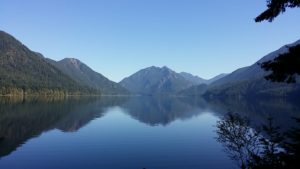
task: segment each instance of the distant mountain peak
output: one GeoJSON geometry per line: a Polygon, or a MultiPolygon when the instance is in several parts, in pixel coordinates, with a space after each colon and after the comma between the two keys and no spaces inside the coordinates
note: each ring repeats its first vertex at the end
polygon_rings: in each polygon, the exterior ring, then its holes
{"type": "Polygon", "coordinates": [[[68,63],[72,65],[78,69],[80,69],[80,65],[84,64],[79,60],[75,58],[65,58],[63,59],[59,62],[63,62],[68,63]]]}
{"type": "Polygon", "coordinates": [[[54,61],[50,61],[50,63],[70,77],[75,81],[80,84],[91,87],[92,88],[98,89],[104,94],[127,94],[128,92],[122,87],[118,84],[110,80],[101,74],[96,72],[79,60],[75,58],[66,58],[56,62],[54,61]]]}
{"type": "Polygon", "coordinates": [[[163,69],[172,70],[170,68],[166,66],[162,66],[161,69],[163,69]]]}
{"type": "Polygon", "coordinates": [[[173,70],[166,66],[158,67],[160,66],[149,66],[151,67],[147,67],[141,70],[169,70],[173,71],[173,70]]]}
{"type": "MultiPolygon", "coordinates": [[[[1,76],[0,84],[5,90],[0,92],[8,95],[12,94],[13,95],[17,94],[18,95],[30,94],[32,93],[36,94],[48,92],[50,91],[51,94],[57,92],[67,93],[78,92],[89,92],[87,88],[80,85],[66,75],[61,71],[51,64],[38,52],[34,52],[29,49],[19,41],[4,31],[0,31],[0,78],[1,76]],[[17,93],[13,91],[18,91],[17,93]]],[[[92,91],[96,93],[96,90],[92,91]]]]}
{"type": "MultiPolygon", "coordinates": [[[[192,76],[190,77],[201,78],[199,76],[191,74],[191,73],[184,72],[180,72],[181,75],[192,76]]],[[[204,80],[206,79],[200,78],[204,80]]]]}
{"type": "Polygon", "coordinates": [[[177,73],[171,69],[166,66],[158,67],[154,66],[150,66],[152,67],[145,68],[124,79],[120,82],[121,85],[126,88],[130,91],[134,93],[150,95],[155,94],[171,94],[197,84],[199,83],[187,78],[179,73],[177,73]]]}

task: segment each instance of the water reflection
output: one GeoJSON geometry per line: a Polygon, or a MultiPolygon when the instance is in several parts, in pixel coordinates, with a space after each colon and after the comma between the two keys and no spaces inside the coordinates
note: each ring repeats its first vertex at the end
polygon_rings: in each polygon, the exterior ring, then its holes
{"type": "Polygon", "coordinates": [[[298,124],[298,128],[290,128],[287,132],[282,133],[279,127],[275,125],[272,116],[267,119],[268,123],[255,129],[251,127],[249,119],[239,114],[228,113],[221,120],[217,122],[217,128],[216,132],[218,135],[216,139],[223,144],[225,150],[231,159],[237,162],[239,168],[244,169],[295,169],[300,167],[299,156],[300,158],[300,126],[299,128],[300,120],[293,118],[298,124]]]}
{"type": "Polygon", "coordinates": [[[211,111],[221,118],[229,112],[234,112],[239,114],[248,118],[252,125],[257,126],[267,125],[269,117],[272,117],[275,124],[280,127],[281,131],[287,130],[292,127],[297,125],[291,117],[295,117],[300,118],[300,105],[299,100],[287,100],[284,98],[279,98],[273,97],[275,98],[258,98],[254,99],[236,98],[219,99],[207,100],[207,102],[211,111]]]}
{"type": "Polygon", "coordinates": [[[138,120],[143,123],[145,123],[152,126],[161,125],[165,126],[178,119],[182,120],[189,119],[202,113],[207,111],[206,106],[206,102],[202,99],[198,98],[193,99],[186,97],[132,97],[128,102],[123,105],[123,107],[131,117],[138,120]]]}
{"type": "MultiPolygon", "coordinates": [[[[270,117],[272,117],[271,124],[277,126],[280,134],[285,133],[293,126],[299,126],[290,116],[300,117],[300,105],[283,99],[264,99],[248,100],[237,98],[222,100],[205,100],[201,98],[183,97],[106,97],[100,98],[86,97],[78,98],[14,98],[0,99],[0,157],[7,156],[6,160],[18,153],[11,153],[18,147],[34,137],[38,136],[43,132],[55,129],[65,132],[73,132],[74,135],[82,133],[85,137],[77,136],[84,140],[72,140],[73,145],[82,144],[95,145],[88,147],[83,147],[77,151],[71,148],[65,153],[69,155],[78,153],[77,155],[83,154],[82,158],[89,154],[95,154],[93,158],[101,156],[104,163],[113,159],[121,161],[125,164],[129,163],[123,156],[133,157],[129,161],[134,165],[134,159],[139,158],[139,161],[147,161],[145,166],[157,165],[152,161],[160,161],[168,156],[165,166],[182,166],[176,168],[184,168],[182,161],[188,161],[195,166],[206,163],[211,166],[205,157],[213,157],[210,159],[222,159],[224,163],[230,163],[221,152],[220,144],[214,141],[214,134],[212,126],[219,117],[225,123],[227,111],[241,112],[238,118],[233,116],[224,125],[218,134],[223,135],[235,133],[236,138],[231,136],[231,140],[225,140],[220,137],[219,141],[225,143],[224,148],[228,143],[234,151],[230,156],[236,161],[240,160],[239,166],[253,167],[256,159],[262,160],[263,156],[253,154],[262,153],[258,145],[262,143],[262,139],[269,144],[271,139],[267,137],[268,132],[261,127],[270,125],[270,117]],[[92,127],[87,131],[78,130],[96,118],[101,118],[101,120],[95,120],[97,124],[93,123],[85,128],[92,127]],[[93,125],[97,125],[95,134],[90,135],[93,125]],[[113,106],[118,106],[118,110],[110,111],[113,106]],[[227,131],[226,127],[230,126],[232,130],[227,131]],[[103,117],[108,112],[115,112],[103,117]],[[241,141],[233,139],[245,138],[241,141]],[[104,148],[106,154],[101,154],[104,148]],[[202,115],[209,112],[209,116],[202,115]],[[229,142],[234,140],[235,145],[229,142]],[[137,119],[140,123],[134,123],[137,119]],[[158,125],[160,127],[148,127],[158,125]],[[198,135],[200,130],[202,134],[198,135]]],[[[273,146],[280,146],[279,153],[283,150],[290,152],[296,151],[292,143],[284,145],[291,145],[288,151],[288,146],[282,147],[281,142],[273,146]]],[[[296,135],[292,133],[289,135],[290,141],[296,135]]],[[[51,158],[65,158],[64,154],[58,157],[54,156],[51,158]]],[[[66,134],[58,136],[70,139],[66,134]]],[[[43,145],[47,146],[51,143],[46,141],[43,145]]],[[[216,126],[222,127],[220,121],[216,126]]],[[[284,139],[289,134],[283,134],[284,139]]],[[[101,161],[94,159],[95,163],[101,161]]]]}
{"type": "Polygon", "coordinates": [[[116,97],[96,98],[91,97],[81,98],[54,98],[40,97],[36,98],[34,97],[28,98],[8,97],[0,99],[0,157],[5,156],[9,154],[29,139],[37,136],[46,131],[54,129],[58,129],[65,132],[69,132],[76,131],[88,123],[94,118],[98,118],[104,115],[106,109],[112,106],[121,105],[126,99],[121,97],[117,98],[116,97]]]}

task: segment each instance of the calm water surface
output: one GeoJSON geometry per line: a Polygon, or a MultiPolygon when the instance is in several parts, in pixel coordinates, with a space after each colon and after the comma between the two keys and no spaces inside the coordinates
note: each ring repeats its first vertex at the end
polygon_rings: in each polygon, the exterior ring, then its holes
{"type": "Polygon", "coordinates": [[[294,124],[289,122],[289,117],[299,115],[299,106],[282,100],[271,101],[267,100],[254,103],[245,100],[207,101],[198,98],[146,97],[135,97],[131,98],[119,97],[104,97],[98,98],[40,99],[41,98],[24,99],[0,98],[0,169],[22,169],[73,168],[136,169],[178,169],[221,168],[238,168],[237,162],[230,158],[221,143],[216,140],[216,122],[230,111],[237,112],[250,118],[254,127],[266,122],[271,113],[275,121],[283,130],[294,124]]]}

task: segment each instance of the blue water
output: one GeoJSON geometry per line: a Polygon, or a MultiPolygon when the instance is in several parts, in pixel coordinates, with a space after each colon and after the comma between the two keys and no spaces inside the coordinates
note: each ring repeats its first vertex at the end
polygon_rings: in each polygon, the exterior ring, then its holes
{"type": "Polygon", "coordinates": [[[204,168],[215,169],[237,168],[235,162],[228,157],[221,144],[216,141],[215,123],[223,114],[214,110],[209,106],[196,103],[188,104],[180,99],[168,98],[161,99],[155,98],[128,98],[119,100],[108,98],[80,100],[81,99],[72,100],[44,102],[32,101],[8,103],[1,103],[0,114],[0,153],[1,157],[0,164],[0,169],[45,169],[49,168],[58,169],[68,168],[73,169],[97,168],[110,169],[195,169],[204,168]]]}

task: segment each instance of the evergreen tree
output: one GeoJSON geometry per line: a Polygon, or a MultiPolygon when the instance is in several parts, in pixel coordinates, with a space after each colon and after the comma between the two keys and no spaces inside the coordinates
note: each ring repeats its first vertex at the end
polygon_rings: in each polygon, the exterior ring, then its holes
{"type": "Polygon", "coordinates": [[[267,0],[267,5],[268,9],[263,12],[258,16],[255,19],[256,22],[260,22],[266,20],[267,20],[270,22],[272,22],[276,16],[277,17],[280,14],[286,11],[286,8],[291,8],[300,7],[300,0],[267,0]]]}
{"type": "MultiPolygon", "coordinates": [[[[286,54],[282,54],[280,55],[276,58],[274,60],[265,62],[261,64],[261,67],[267,71],[272,71],[270,74],[265,77],[268,80],[275,82],[278,82],[295,83],[296,81],[295,75],[300,75],[300,45],[298,45],[294,47],[290,47],[288,52],[286,54]]],[[[286,11],[286,8],[291,8],[300,7],[300,0],[267,0],[267,5],[268,9],[255,18],[255,22],[260,22],[266,20],[270,22],[272,22],[276,16],[277,17],[280,14],[286,11]]]]}

